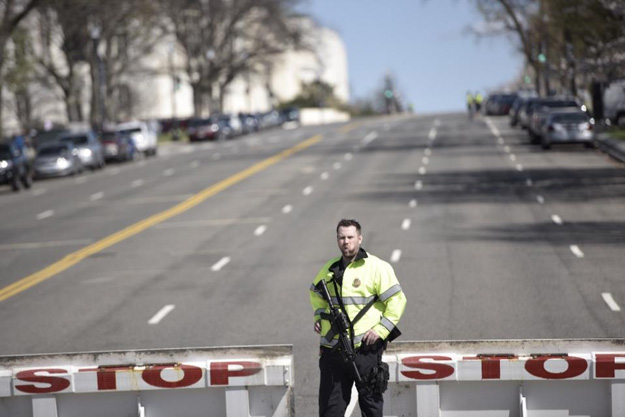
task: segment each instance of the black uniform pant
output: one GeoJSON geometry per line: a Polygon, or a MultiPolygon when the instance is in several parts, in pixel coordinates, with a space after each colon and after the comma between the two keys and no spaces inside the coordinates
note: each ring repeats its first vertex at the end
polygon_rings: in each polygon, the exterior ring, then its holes
{"type": "MultiPolygon", "coordinates": [[[[344,364],[340,353],[336,351],[322,348],[319,364],[321,374],[320,378],[319,401],[319,417],[344,417],[346,409],[350,402],[352,387],[354,383],[354,379],[351,373],[344,364]]],[[[366,375],[380,362],[385,346],[383,342],[379,341],[371,346],[364,346],[356,352],[356,364],[362,378],[366,375]]],[[[383,417],[383,394],[368,393],[359,393],[359,404],[363,417],[383,417]]]]}

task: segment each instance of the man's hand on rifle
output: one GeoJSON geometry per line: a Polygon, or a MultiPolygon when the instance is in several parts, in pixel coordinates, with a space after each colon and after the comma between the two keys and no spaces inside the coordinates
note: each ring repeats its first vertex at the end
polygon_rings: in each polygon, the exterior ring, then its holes
{"type": "Polygon", "coordinates": [[[371,329],[369,329],[365,334],[363,338],[363,342],[367,345],[371,345],[375,343],[380,337],[375,330],[371,329]]]}
{"type": "Polygon", "coordinates": [[[321,325],[320,321],[316,321],[314,325],[314,331],[319,334],[321,333],[321,325]]]}

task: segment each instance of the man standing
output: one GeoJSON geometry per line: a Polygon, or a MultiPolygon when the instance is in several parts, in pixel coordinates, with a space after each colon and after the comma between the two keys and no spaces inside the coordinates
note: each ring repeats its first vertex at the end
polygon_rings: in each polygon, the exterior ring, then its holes
{"type": "MultiPolygon", "coordinates": [[[[328,319],[329,306],[316,287],[320,280],[325,280],[334,304],[346,314],[350,322],[350,339],[356,354],[355,362],[360,375],[367,381],[380,367],[382,355],[387,343],[399,335],[397,325],[405,309],[406,300],[392,268],[388,263],[366,252],[361,246],[362,241],[361,226],[357,221],[342,219],[337,226],[337,242],[342,255],[327,262],[319,272],[310,289],[310,298],[314,313],[314,330],[321,335],[319,409],[320,417],[343,417],[350,400],[354,377],[348,367],[345,366],[338,348],[338,337],[328,319]]],[[[361,390],[359,392],[359,405],[364,417],[383,417],[383,393],[375,389],[361,390]]]]}

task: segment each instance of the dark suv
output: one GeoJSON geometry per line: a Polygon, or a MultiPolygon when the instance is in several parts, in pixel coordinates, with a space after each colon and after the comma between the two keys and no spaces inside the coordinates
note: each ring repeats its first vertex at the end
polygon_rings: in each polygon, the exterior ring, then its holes
{"type": "Polygon", "coordinates": [[[18,147],[12,143],[0,143],[0,184],[9,184],[14,191],[19,191],[22,185],[26,188],[30,188],[32,184],[32,173],[31,164],[27,155],[20,151],[18,147]]]}

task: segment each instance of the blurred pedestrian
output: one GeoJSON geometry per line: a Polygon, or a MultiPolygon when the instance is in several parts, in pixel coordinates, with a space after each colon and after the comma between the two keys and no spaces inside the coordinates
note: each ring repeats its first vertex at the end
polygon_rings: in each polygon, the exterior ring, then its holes
{"type": "Polygon", "coordinates": [[[469,119],[473,119],[474,107],[474,98],[471,92],[469,90],[466,95],[466,100],[467,108],[469,119]]]}

